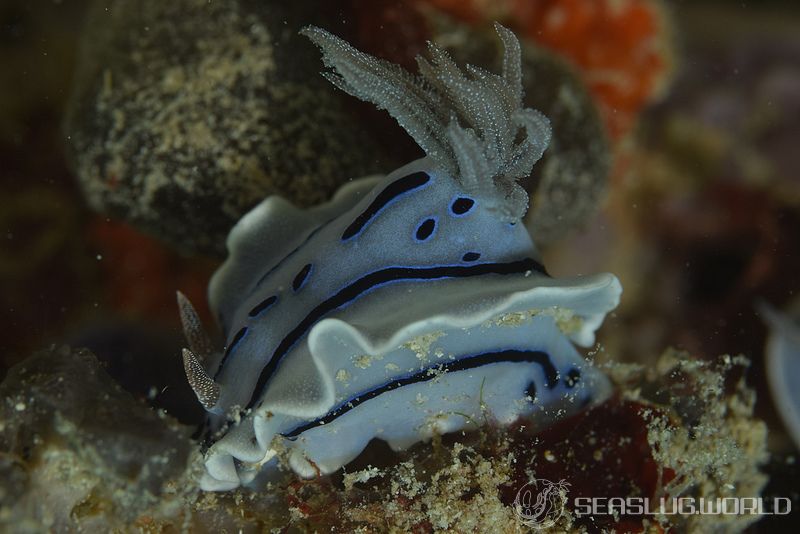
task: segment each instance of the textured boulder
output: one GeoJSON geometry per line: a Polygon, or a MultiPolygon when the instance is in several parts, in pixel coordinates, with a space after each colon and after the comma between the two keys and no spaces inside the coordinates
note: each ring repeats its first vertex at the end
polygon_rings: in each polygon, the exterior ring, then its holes
{"type": "Polygon", "coordinates": [[[66,127],[72,162],[90,204],[99,211],[124,219],[188,251],[223,255],[226,232],[245,211],[268,195],[278,192],[303,207],[323,201],[346,180],[385,168],[371,139],[349,115],[347,96],[336,92],[320,75],[319,55],[312,45],[296,34],[303,25],[313,23],[336,26],[336,10],[305,0],[290,2],[208,2],[204,0],[157,1],[122,0],[111,5],[97,1],[88,17],[80,66],[77,72],[66,127]]]}
{"type": "Polygon", "coordinates": [[[42,351],[12,368],[0,387],[0,472],[3,483],[0,490],[0,525],[11,525],[23,520],[58,530],[75,526],[75,521],[90,520],[98,508],[106,509],[123,521],[134,518],[141,510],[154,508],[164,494],[174,494],[185,485],[176,481],[187,474],[192,444],[189,438],[190,428],[180,426],[168,416],[154,411],[119,388],[89,351],[64,348],[42,351]]]}

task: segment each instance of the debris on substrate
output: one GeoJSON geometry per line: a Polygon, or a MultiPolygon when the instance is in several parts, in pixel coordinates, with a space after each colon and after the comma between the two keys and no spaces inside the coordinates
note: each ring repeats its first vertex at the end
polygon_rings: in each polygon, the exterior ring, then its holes
{"type": "Polygon", "coordinates": [[[57,531],[80,528],[97,531],[127,525],[148,513],[174,514],[178,500],[166,497],[184,487],[174,482],[187,476],[186,463],[196,448],[190,440],[191,428],[179,425],[165,413],[152,410],[118,386],[89,351],[61,347],[39,352],[12,368],[0,386],[0,473],[0,531],[40,531],[45,528],[57,531]]]}
{"type": "MultiPolygon", "coordinates": [[[[482,430],[445,436],[397,454],[377,440],[343,472],[313,480],[300,480],[287,471],[283,481],[259,492],[244,489],[223,493],[201,493],[195,482],[202,467],[197,445],[188,437],[193,429],[149,407],[117,387],[88,350],[53,349],[39,353],[12,369],[0,389],[4,399],[0,432],[0,528],[11,531],[120,529],[149,532],[190,531],[365,532],[399,531],[410,532],[525,532],[530,529],[519,523],[511,506],[518,491],[533,478],[568,482],[570,497],[758,497],[767,479],[758,469],[766,460],[766,426],[752,415],[755,394],[744,383],[747,359],[725,356],[712,363],[695,360],[686,354],[667,350],[655,367],[612,365],[607,369],[618,391],[610,400],[537,433],[520,422],[506,429],[492,425],[490,413],[482,430]]],[[[736,532],[748,527],[758,516],[655,515],[651,516],[582,516],[568,506],[555,527],[568,532],[627,531],[736,532]]]]}

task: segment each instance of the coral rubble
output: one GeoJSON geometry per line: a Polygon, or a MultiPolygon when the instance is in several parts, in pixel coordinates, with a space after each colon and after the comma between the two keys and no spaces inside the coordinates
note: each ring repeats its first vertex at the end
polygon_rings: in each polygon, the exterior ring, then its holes
{"type": "MultiPolygon", "coordinates": [[[[512,507],[516,492],[534,477],[568,481],[570,497],[603,496],[665,498],[758,497],[766,479],[758,468],[766,459],[766,427],[752,415],[754,395],[741,379],[747,360],[725,356],[711,365],[674,351],[665,352],[656,368],[616,364],[608,369],[623,394],[540,433],[520,422],[510,429],[490,426],[483,431],[451,436],[416,446],[407,453],[393,453],[376,442],[342,473],[303,482],[287,472],[284,479],[259,492],[243,489],[221,494],[199,492],[196,485],[200,464],[187,429],[115,388],[90,353],[62,348],[43,352],[18,365],[0,387],[5,400],[3,407],[0,524],[22,531],[47,527],[62,530],[93,529],[219,531],[225,529],[252,532],[269,530],[354,532],[399,531],[429,532],[462,531],[525,532],[512,507]]],[[[741,531],[757,517],[748,515],[726,516],[723,524],[718,516],[645,515],[587,516],[569,504],[555,526],[567,532],[616,531],[741,531]]]]}
{"type": "Polygon", "coordinates": [[[80,525],[123,525],[146,513],[151,513],[168,504],[166,494],[176,494],[180,489],[174,481],[184,475],[193,449],[187,427],[182,427],[166,414],[155,412],[123,391],[100,366],[94,355],[84,350],[73,350],[63,347],[42,351],[12,368],[0,387],[0,396],[3,400],[0,431],[4,488],[0,505],[0,525],[23,529],[29,524],[33,531],[43,527],[62,531],[80,525]]]}

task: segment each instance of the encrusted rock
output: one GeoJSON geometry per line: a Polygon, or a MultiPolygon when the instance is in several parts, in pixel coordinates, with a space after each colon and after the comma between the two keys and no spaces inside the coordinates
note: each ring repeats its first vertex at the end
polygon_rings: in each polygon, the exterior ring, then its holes
{"type": "Polygon", "coordinates": [[[346,180],[393,166],[379,162],[380,152],[358,123],[348,116],[347,100],[319,76],[321,65],[315,48],[296,34],[303,25],[314,23],[335,28],[341,19],[335,9],[306,0],[291,2],[208,2],[204,0],[157,1],[122,0],[111,4],[96,2],[90,16],[66,126],[73,164],[90,204],[98,210],[126,220],[186,250],[223,255],[226,233],[242,214],[266,196],[277,192],[303,207],[324,201],[346,180]]]}
{"type": "Polygon", "coordinates": [[[12,368],[0,387],[0,472],[4,484],[0,494],[0,530],[9,525],[19,526],[21,521],[58,530],[75,527],[77,521],[86,525],[100,508],[122,521],[133,519],[144,509],[154,509],[165,494],[175,494],[180,486],[176,481],[186,474],[192,446],[189,437],[190,429],[179,425],[167,415],[157,413],[119,388],[89,351],[64,348],[42,351],[12,368]]]}

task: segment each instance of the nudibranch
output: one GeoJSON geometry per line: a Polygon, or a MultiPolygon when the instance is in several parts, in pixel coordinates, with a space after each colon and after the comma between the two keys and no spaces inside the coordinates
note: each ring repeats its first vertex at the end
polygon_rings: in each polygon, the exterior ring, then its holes
{"type": "Polygon", "coordinates": [[[551,135],[549,122],[540,112],[523,107],[520,45],[510,30],[495,26],[505,50],[500,76],[469,65],[462,72],[442,49],[430,43],[430,60],[418,58],[419,76],[361,52],[322,29],[310,26],[301,31],[322,50],[327,77],[336,87],[388,111],[427,154],[385,176],[348,182],[328,203],[304,211],[273,195],[237,222],[227,239],[229,257],[209,282],[209,302],[226,338],[224,352],[213,351],[189,302],[179,294],[179,306],[189,346],[182,354],[189,382],[208,413],[205,471],[200,486],[207,490],[225,490],[266,480],[285,462],[302,477],[335,472],[357,456],[372,439],[382,439],[397,451],[438,434],[476,427],[486,421],[505,425],[522,416],[542,425],[606,398],[610,388],[607,378],[583,358],[572,343],[589,347],[605,315],[617,305],[622,288],[611,273],[562,280],[549,277],[539,260],[539,254],[521,220],[528,206],[527,193],[516,181],[528,174],[547,146],[551,135]]]}
{"type": "Polygon", "coordinates": [[[797,386],[797,382],[800,377],[800,300],[795,300],[789,307],[787,312],[783,313],[764,303],[758,306],[760,314],[770,329],[765,350],[766,373],[773,401],[796,448],[800,449],[800,390],[797,386]]]}

